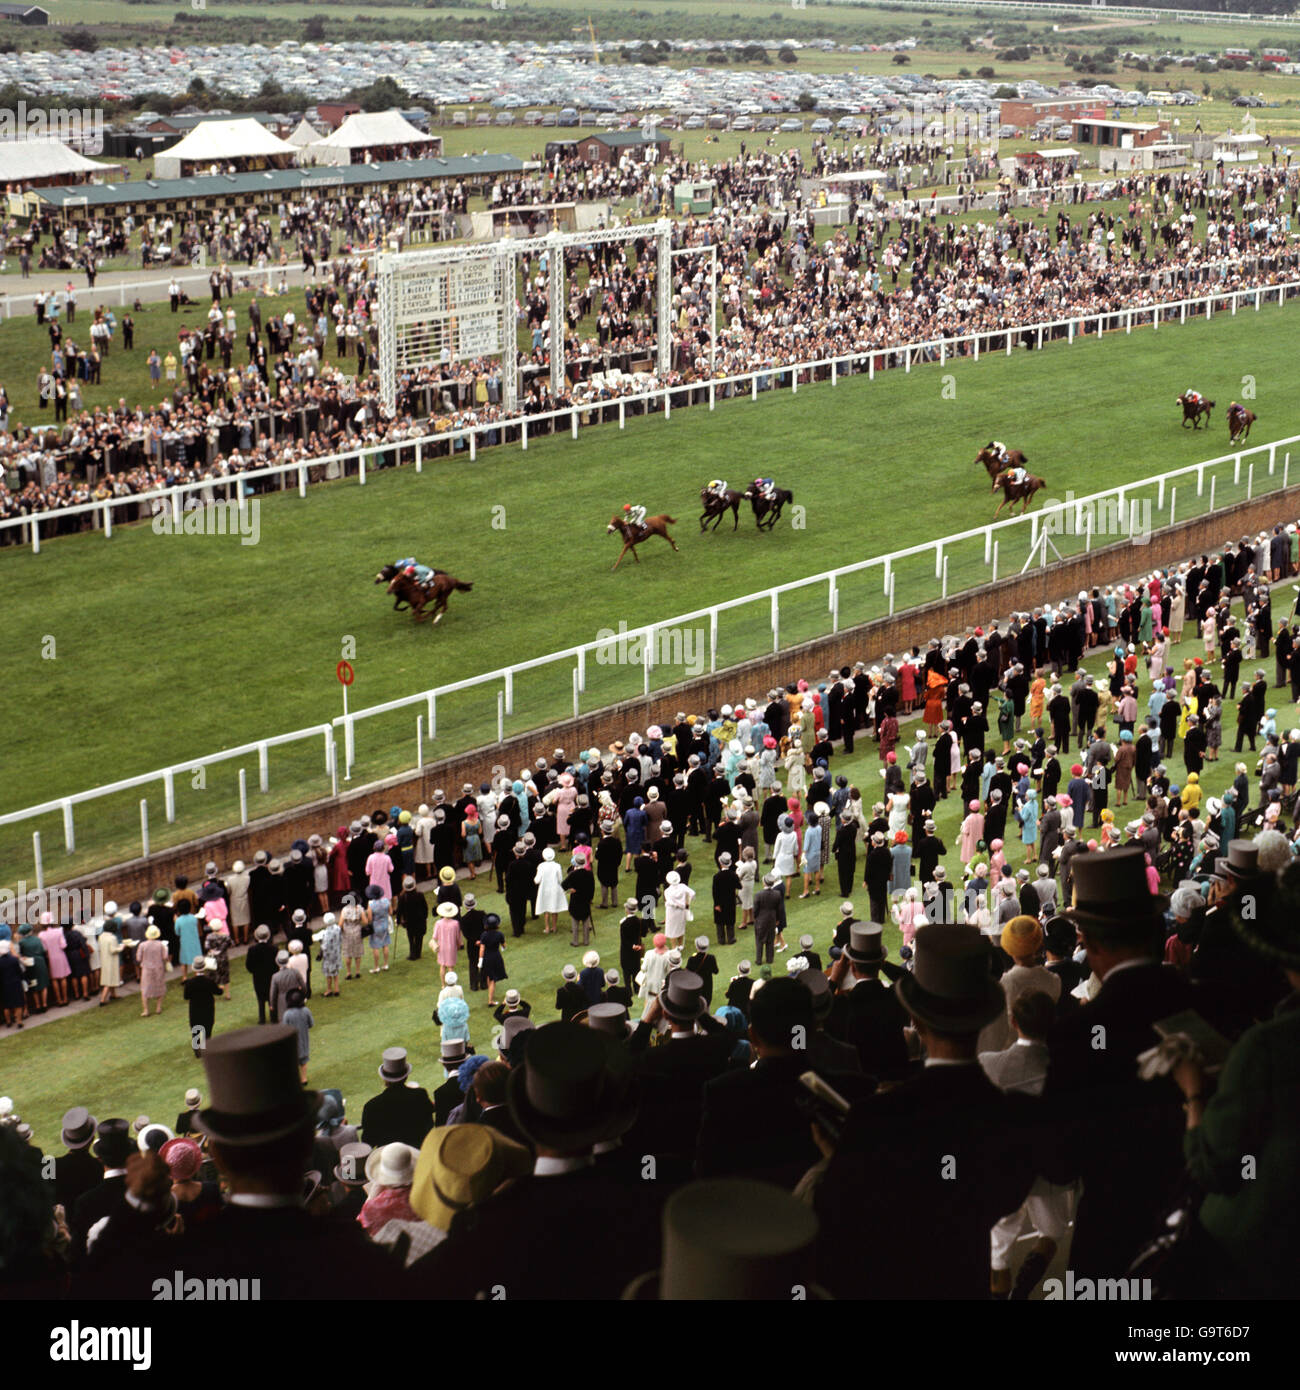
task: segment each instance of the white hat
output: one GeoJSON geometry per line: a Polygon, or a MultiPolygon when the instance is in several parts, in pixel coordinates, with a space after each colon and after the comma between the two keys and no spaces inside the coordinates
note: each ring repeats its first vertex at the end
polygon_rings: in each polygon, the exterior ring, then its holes
{"type": "Polygon", "coordinates": [[[380,1187],[410,1187],[414,1179],[416,1162],[420,1152],[411,1146],[400,1142],[392,1142],[374,1150],[366,1160],[366,1180],[380,1187]]]}
{"type": "Polygon", "coordinates": [[[598,966],[600,962],[600,958],[597,952],[593,951],[588,951],[583,958],[583,964],[584,968],[592,968],[598,966]]]}
{"type": "Polygon", "coordinates": [[[458,915],[459,910],[456,904],[452,902],[443,902],[438,904],[435,910],[437,915],[441,917],[448,918],[454,917],[458,915]]]}
{"type": "Polygon", "coordinates": [[[449,987],[458,985],[458,976],[456,972],[449,970],[445,978],[444,984],[449,987]]]}
{"type": "Polygon", "coordinates": [[[555,858],[555,853],[553,849],[548,847],[543,850],[542,856],[545,861],[553,861],[555,858]]]}

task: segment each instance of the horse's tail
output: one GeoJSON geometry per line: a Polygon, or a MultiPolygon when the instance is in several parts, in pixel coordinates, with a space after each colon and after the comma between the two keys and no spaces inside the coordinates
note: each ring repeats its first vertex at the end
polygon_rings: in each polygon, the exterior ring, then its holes
{"type": "Polygon", "coordinates": [[[676,524],[677,520],[676,518],[671,516],[665,515],[663,519],[666,524],[676,524]]]}
{"type": "Polygon", "coordinates": [[[786,490],[786,497],[788,502],[792,504],[794,501],[794,496],[792,491],[786,490]]]}
{"type": "Polygon", "coordinates": [[[471,591],[473,586],[473,581],[469,582],[453,580],[453,590],[467,592],[471,591]]]}

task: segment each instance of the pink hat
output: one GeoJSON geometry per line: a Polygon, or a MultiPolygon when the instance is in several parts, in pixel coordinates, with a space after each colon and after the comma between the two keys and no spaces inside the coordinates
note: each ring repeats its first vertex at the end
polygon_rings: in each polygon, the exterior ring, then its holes
{"type": "Polygon", "coordinates": [[[653,944],[656,949],[660,949],[667,944],[667,936],[663,933],[656,933],[653,937],[653,944]]]}
{"type": "Polygon", "coordinates": [[[390,833],[386,838],[384,843],[387,848],[395,845],[399,842],[395,833],[390,833]]]}
{"type": "Polygon", "coordinates": [[[173,1181],[186,1181],[193,1178],[199,1170],[202,1160],[202,1152],[198,1144],[191,1139],[184,1137],[176,1137],[164,1143],[159,1151],[159,1156],[166,1165],[173,1181]]]}
{"type": "Polygon", "coordinates": [[[775,737],[768,735],[764,739],[764,747],[767,749],[771,749],[777,746],[775,737]]]}
{"type": "Polygon", "coordinates": [[[980,805],[979,800],[971,800],[968,805],[968,810],[973,813],[978,812],[980,805]]]}
{"type": "Polygon", "coordinates": [[[797,690],[801,693],[808,691],[808,682],[804,679],[800,679],[797,683],[797,690]]]}
{"type": "Polygon", "coordinates": [[[1001,839],[995,839],[990,842],[992,850],[999,850],[1003,847],[1004,841],[1001,839]]]}
{"type": "Polygon", "coordinates": [[[1072,806],[1072,798],[1067,794],[1059,794],[1056,799],[1058,806],[1063,807],[1068,807],[1072,806]]]}

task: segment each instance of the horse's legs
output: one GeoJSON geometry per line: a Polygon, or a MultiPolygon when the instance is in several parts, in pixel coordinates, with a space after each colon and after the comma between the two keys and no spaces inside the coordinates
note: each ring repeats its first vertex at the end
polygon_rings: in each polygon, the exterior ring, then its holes
{"type": "Polygon", "coordinates": [[[666,531],[664,533],[665,539],[667,539],[670,545],[675,552],[679,550],[671,536],[670,537],[666,531]]]}
{"type": "Polygon", "coordinates": [[[733,516],[733,532],[738,528],[738,522],[739,504],[738,502],[732,506],[733,516]]]}
{"type": "Polygon", "coordinates": [[[625,541],[624,546],[619,556],[616,560],[612,568],[612,572],[617,570],[620,564],[622,559],[630,547],[630,542],[625,541]]]}

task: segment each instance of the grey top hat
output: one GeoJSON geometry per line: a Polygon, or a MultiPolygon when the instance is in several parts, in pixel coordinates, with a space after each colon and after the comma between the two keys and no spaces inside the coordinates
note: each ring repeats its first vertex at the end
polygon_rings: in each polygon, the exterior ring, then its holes
{"type": "Polygon", "coordinates": [[[624,1038],[630,1030],[629,1014],[626,1006],[620,1003],[606,1002],[593,1005],[587,1010],[587,1026],[591,1029],[618,1038],[624,1038]]]}
{"type": "Polygon", "coordinates": [[[706,1011],[708,1006],[704,994],[704,981],[696,972],[682,969],[671,972],[668,976],[659,997],[661,1007],[665,1016],[675,1023],[692,1023],[706,1011]]]}
{"type": "Polygon", "coordinates": [[[940,1033],[975,1033],[1007,1007],[1003,987],[989,975],[988,949],[982,937],[967,926],[933,925],[920,928],[915,937],[913,971],[900,977],[895,986],[897,998],[912,1015],[940,1033]]]}
{"type": "Polygon", "coordinates": [[[69,1150],[78,1150],[86,1148],[94,1137],[98,1122],[85,1107],[74,1107],[65,1113],[62,1120],[61,1140],[69,1150]]]}
{"type": "Polygon", "coordinates": [[[203,1060],[208,1082],[209,1106],[196,1114],[195,1126],[212,1139],[229,1146],[254,1146],[283,1138],[303,1126],[311,1127],[319,1101],[315,1092],[304,1090],[299,1077],[297,1030],[283,1025],[251,1026],[209,1040],[203,1060]]]}
{"type": "Polygon", "coordinates": [[[363,1142],[353,1142],[341,1146],[339,1162],[333,1170],[334,1179],[347,1186],[359,1186],[365,1183],[367,1162],[372,1152],[372,1146],[363,1142]]]}
{"type": "Polygon", "coordinates": [[[883,925],[871,922],[855,923],[850,926],[850,940],[845,952],[849,960],[855,963],[870,965],[878,964],[885,959],[883,944],[883,925]]]}
{"type": "Polygon", "coordinates": [[[637,1115],[630,1084],[630,1059],[613,1038],[598,1030],[572,1023],[555,1022],[537,1030],[531,1038],[522,1064],[511,1071],[506,1095],[512,1117],[524,1133],[538,1145],[570,1153],[588,1151],[592,1145],[624,1133],[637,1115]]]}
{"type": "Polygon", "coordinates": [[[381,1065],[378,1070],[379,1076],[387,1083],[403,1082],[411,1070],[406,1049],[399,1047],[392,1047],[384,1050],[381,1065]]]}

